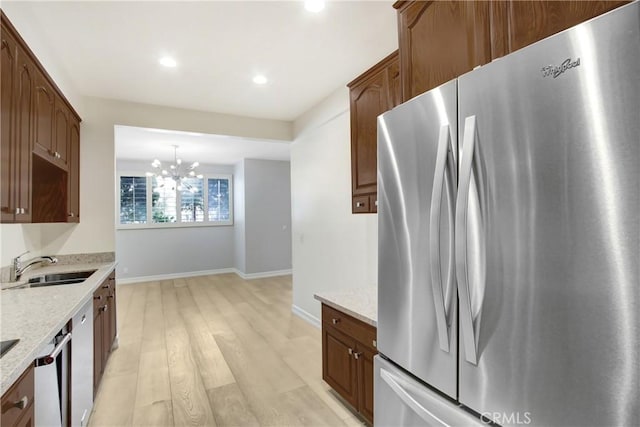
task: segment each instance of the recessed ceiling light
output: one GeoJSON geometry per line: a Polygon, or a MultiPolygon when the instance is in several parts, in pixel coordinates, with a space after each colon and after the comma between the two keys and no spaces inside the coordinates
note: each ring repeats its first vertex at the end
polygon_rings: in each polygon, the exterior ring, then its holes
{"type": "Polygon", "coordinates": [[[317,13],[324,9],[325,5],[325,1],[323,0],[306,0],[305,3],[305,9],[310,12],[317,13]]]}
{"type": "Polygon", "coordinates": [[[267,78],[263,75],[257,75],[253,77],[253,81],[255,84],[262,85],[266,84],[268,82],[267,78]]]}
{"type": "Polygon", "coordinates": [[[164,57],[163,57],[159,60],[160,64],[166,67],[173,68],[177,66],[177,64],[176,60],[170,57],[166,56],[164,57]]]}

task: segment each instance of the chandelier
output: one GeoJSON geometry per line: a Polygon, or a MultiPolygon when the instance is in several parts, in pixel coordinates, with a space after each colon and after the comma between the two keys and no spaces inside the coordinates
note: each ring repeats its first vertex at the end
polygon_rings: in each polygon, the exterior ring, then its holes
{"type": "Polygon", "coordinates": [[[203,174],[197,174],[196,169],[199,165],[199,162],[194,162],[190,165],[185,165],[181,159],[177,157],[177,149],[180,147],[176,145],[171,145],[174,149],[174,162],[168,166],[168,169],[163,167],[162,163],[158,159],[154,159],[151,165],[155,170],[154,172],[147,172],[146,175],[152,177],[161,178],[160,187],[164,187],[166,178],[174,182],[172,184],[177,185],[178,191],[183,188],[190,189],[194,188],[188,182],[188,178],[194,178],[203,179],[203,174]]]}

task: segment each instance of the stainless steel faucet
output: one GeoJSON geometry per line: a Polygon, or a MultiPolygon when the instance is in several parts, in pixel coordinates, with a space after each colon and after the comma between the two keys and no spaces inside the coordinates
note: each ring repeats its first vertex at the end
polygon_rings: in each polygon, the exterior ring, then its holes
{"type": "Polygon", "coordinates": [[[13,282],[18,281],[23,273],[28,269],[34,265],[43,262],[47,262],[51,264],[54,264],[58,262],[57,258],[50,256],[44,256],[36,257],[26,262],[26,265],[23,266],[20,260],[21,257],[30,252],[28,251],[13,259],[10,272],[10,281],[13,282]]]}

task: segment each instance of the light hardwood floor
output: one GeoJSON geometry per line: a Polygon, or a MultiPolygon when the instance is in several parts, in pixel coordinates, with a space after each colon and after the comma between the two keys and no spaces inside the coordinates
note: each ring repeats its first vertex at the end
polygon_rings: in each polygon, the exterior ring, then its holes
{"type": "Polygon", "coordinates": [[[291,276],[246,281],[234,274],[219,275],[118,286],[117,304],[119,331],[119,346],[111,355],[96,398],[90,426],[125,426],[129,425],[180,426],[338,426],[342,425],[361,426],[362,422],[348,410],[322,380],[321,345],[321,332],[291,313],[291,276]]]}

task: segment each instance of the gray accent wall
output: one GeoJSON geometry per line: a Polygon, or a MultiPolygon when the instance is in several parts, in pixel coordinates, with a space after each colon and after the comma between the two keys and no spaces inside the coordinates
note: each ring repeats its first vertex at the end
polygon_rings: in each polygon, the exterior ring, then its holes
{"type": "Polygon", "coordinates": [[[244,177],[245,199],[245,273],[250,274],[291,269],[291,181],[290,162],[284,161],[245,159],[244,177]]]}
{"type": "Polygon", "coordinates": [[[237,163],[234,168],[234,255],[234,267],[241,272],[246,272],[246,261],[245,253],[246,249],[245,240],[245,194],[244,171],[244,160],[237,163]]]}

